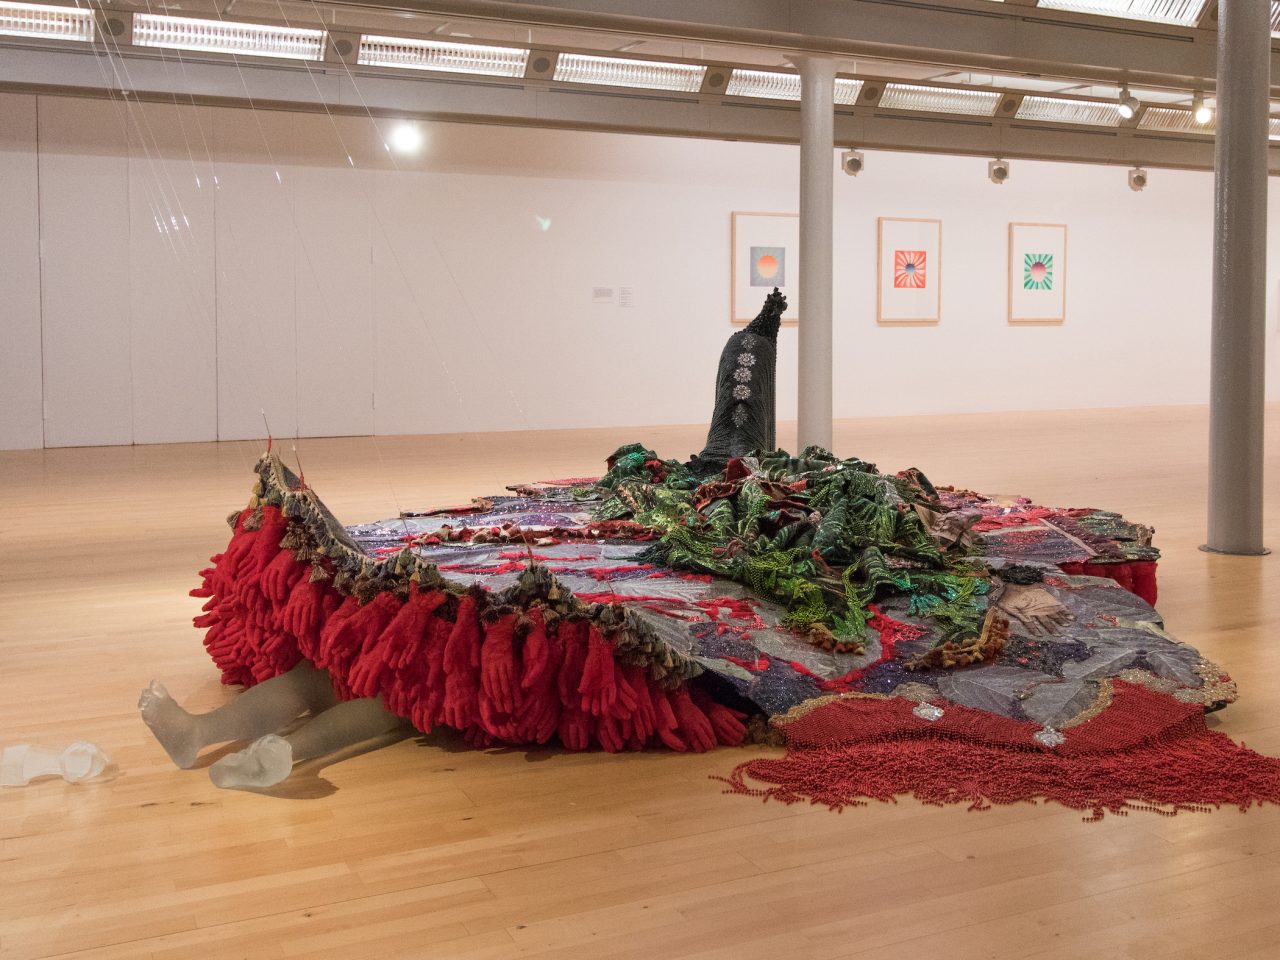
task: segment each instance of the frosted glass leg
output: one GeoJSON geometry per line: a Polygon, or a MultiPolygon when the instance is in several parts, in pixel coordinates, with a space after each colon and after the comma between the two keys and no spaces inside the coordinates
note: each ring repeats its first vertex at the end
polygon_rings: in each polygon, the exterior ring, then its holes
{"type": "Polygon", "coordinates": [[[182,709],[159,682],[154,681],[142,692],[138,705],[142,717],[175,764],[184,769],[194,765],[199,751],[208,745],[234,740],[257,738],[276,731],[306,712],[322,712],[338,702],[327,673],[303,662],[288,672],[246,690],[228,703],[205,714],[193,715],[182,709]]]}
{"type": "Polygon", "coordinates": [[[364,698],[338,704],[311,719],[285,738],[272,733],[257,740],[244,750],[223,758],[210,767],[210,779],[217,786],[223,788],[262,788],[278,784],[288,776],[295,762],[325,756],[407,725],[406,721],[387,710],[378,698],[364,698]]]}

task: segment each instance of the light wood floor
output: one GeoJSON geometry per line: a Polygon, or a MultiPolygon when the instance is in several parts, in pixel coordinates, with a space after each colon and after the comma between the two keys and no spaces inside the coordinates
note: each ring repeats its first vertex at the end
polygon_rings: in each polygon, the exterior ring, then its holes
{"type": "MultiPolygon", "coordinates": [[[[135,714],[137,691],[157,676],[186,704],[206,710],[228,699],[189,622],[199,603],[186,596],[197,571],[228,537],[223,517],[246,501],[256,443],[0,453],[0,743],[98,741],[120,764],[116,778],[87,786],[48,781],[0,792],[0,957],[191,958],[691,958],[932,958],[1124,958],[1280,958],[1280,808],[1163,817],[1142,813],[1091,824],[1056,806],[1021,805],[978,814],[905,802],[833,813],[724,795],[711,778],[751,753],[607,755],[512,751],[469,752],[432,737],[301,770],[275,796],[216,791],[203,769],[176,771],[135,714]]],[[[1160,607],[1172,632],[1228,668],[1240,683],[1241,701],[1211,719],[1218,728],[1271,755],[1280,751],[1280,554],[1264,559],[1209,556],[1195,550],[1204,532],[1206,413],[1201,407],[840,422],[836,449],[895,469],[916,464],[936,481],[1028,495],[1048,504],[1105,506],[1154,525],[1163,551],[1160,607]]],[[[346,523],[460,501],[516,481],[595,473],[615,445],[641,439],[671,457],[700,448],[700,428],[311,441],[297,444],[308,479],[346,523]]],[[[1280,410],[1269,410],[1268,543],[1280,551],[1280,410]]]]}

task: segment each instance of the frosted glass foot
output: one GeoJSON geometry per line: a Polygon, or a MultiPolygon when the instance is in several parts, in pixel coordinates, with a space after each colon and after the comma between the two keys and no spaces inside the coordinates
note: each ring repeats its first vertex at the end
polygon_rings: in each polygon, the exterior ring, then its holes
{"type": "Polygon", "coordinates": [[[62,750],[23,744],[7,747],[0,756],[0,786],[23,786],[37,778],[51,776],[60,776],[73,783],[91,779],[101,774],[108,764],[108,758],[96,745],[83,741],[77,741],[62,750]]]}
{"type": "Polygon", "coordinates": [[[162,684],[155,680],[141,693],[138,705],[142,718],[172,760],[179,768],[188,769],[194,765],[201,745],[198,736],[196,720],[176,703],[162,684]]]}
{"type": "Polygon", "coordinates": [[[283,781],[290,773],[293,763],[293,751],[289,742],[274,734],[268,734],[253,742],[244,750],[223,758],[209,768],[210,779],[216,787],[235,789],[270,787],[283,781]]]}

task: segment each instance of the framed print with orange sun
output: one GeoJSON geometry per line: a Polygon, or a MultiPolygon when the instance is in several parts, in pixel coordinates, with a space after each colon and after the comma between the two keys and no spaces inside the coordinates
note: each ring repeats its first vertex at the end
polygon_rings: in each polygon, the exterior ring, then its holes
{"type": "Polygon", "coordinates": [[[940,322],[941,244],[941,221],[936,219],[878,218],[878,253],[877,322],[886,325],[930,325],[940,322]]]}
{"type": "Polygon", "coordinates": [[[767,295],[776,287],[788,298],[788,307],[782,318],[783,324],[796,324],[800,315],[799,292],[799,226],[797,214],[734,212],[731,218],[731,321],[735,324],[747,324],[757,316],[767,295]]]}
{"type": "Polygon", "coordinates": [[[1065,323],[1065,296],[1067,237],[1067,226],[1060,224],[1009,223],[1009,303],[1008,322],[1014,324],[1052,325],[1065,323]]]}

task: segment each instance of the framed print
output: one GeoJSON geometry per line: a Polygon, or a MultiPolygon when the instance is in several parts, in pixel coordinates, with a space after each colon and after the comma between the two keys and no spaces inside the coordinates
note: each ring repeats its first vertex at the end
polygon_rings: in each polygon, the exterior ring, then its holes
{"type": "Polygon", "coordinates": [[[877,322],[881,324],[919,325],[934,324],[940,322],[941,242],[941,221],[936,219],[912,219],[878,218],[877,306],[877,322]]]}
{"type": "Polygon", "coordinates": [[[1062,324],[1065,320],[1065,296],[1067,237],[1067,225],[1055,224],[1009,223],[1009,302],[1008,323],[1013,324],[1062,324]]]}
{"type": "Polygon", "coordinates": [[[788,298],[788,307],[782,318],[783,325],[794,325],[799,319],[799,214],[733,212],[731,220],[731,321],[735,324],[747,324],[757,316],[766,298],[775,286],[788,298]]]}

